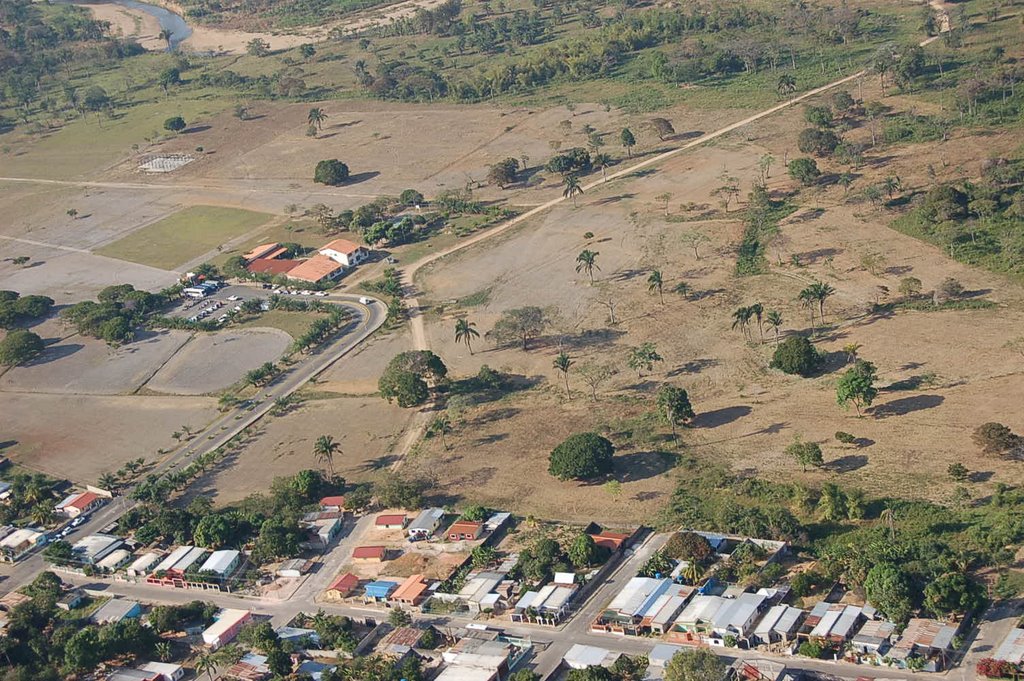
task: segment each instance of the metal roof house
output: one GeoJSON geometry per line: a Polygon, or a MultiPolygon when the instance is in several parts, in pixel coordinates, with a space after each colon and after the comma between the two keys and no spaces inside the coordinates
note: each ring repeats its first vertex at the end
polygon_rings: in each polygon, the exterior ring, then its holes
{"type": "Polygon", "coordinates": [[[377,580],[366,585],[364,591],[366,598],[379,601],[386,600],[399,585],[397,582],[384,580],[377,580]]]}
{"type": "Polygon", "coordinates": [[[123,539],[112,535],[99,533],[83,537],[72,546],[72,550],[77,560],[89,565],[95,565],[124,544],[123,539]]]}
{"type": "Polygon", "coordinates": [[[438,528],[445,515],[444,509],[434,507],[423,510],[409,525],[406,529],[409,539],[415,541],[426,539],[432,536],[438,528]]]}
{"type": "Polygon", "coordinates": [[[886,620],[868,620],[853,637],[851,641],[854,650],[866,654],[884,655],[891,645],[891,637],[896,628],[895,624],[886,620]]]}
{"type": "Polygon", "coordinates": [[[213,552],[200,567],[200,572],[205,573],[210,572],[215,574],[218,578],[223,579],[227,578],[237,569],[241,562],[241,553],[237,550],[219,550],[213,552]]]}
{"type": "Polygon", "coordinates": [[[1021,664],[1024,660],[1024,628],[1015,628],[1010,631],[992,656],[994,659],[1001,660],[1015,664],[1021,664]]]}
{"type": "Polygon", "coordinates": [[[142,613],[142,608],[140,602],[117,598],[113,598],[95,611],[90,617],[91,621],[97,624],[107,624],[119,622],[126,619],[135,618],[139,617],[142,613]]]}
{"type": "Polygon", "coordinates": [[[777,605],[770,608],[754,630],[753,634],[757,642],[763,644],[768,644],[780,641],[786,643],[794,639],[800,623],[806,613],[802,610],[788,605],[777,605]]]}
{"type": "Polygon", "coordinates": [[[715,639],[724,639],[730,636],[740,639],[746,639],[753,631],[754,625],[759,616],[761,608],[766,599],[765,595],[754,593],[743,593],[737,598],[730,600],[715,612],[711,619],[711,626],[715,639]]]}
{"type": "Polygon", "coordinates": [[[592,666],[610,667],[622,654],[599,647],[581,644],[573,644],[563,657],[564,664],[571,669],[582,670],[592,666]]]}

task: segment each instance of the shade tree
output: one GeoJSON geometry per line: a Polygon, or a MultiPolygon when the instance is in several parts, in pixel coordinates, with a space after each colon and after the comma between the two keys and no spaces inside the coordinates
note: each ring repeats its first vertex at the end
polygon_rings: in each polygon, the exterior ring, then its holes
{"type": "Polygon", "coordinates": [[[587,432],[571,435],[553,449],[549,457],[549,473],[561,480],[590,480],[609,473],[612,469],[612,461],[615,449],[610,441],[597,433],[587,432]]]}

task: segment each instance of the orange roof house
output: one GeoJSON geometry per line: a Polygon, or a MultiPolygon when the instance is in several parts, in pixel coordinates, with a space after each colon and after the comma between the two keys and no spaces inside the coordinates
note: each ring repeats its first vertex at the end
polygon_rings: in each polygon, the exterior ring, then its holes
{"type": "Polygon", "coordinates": [[[345,239],[335,239],[319,249],[319,254],[328,258],[347,267],[353,267],[369,257],[370,251],[365,247],[345,239]]]}
{"type": "Polygon", "coordinates": [[[326,598],[334,600],[340,600],[350,595],[358,588],[360,580],[357,576],[351,573],[345,573],[338,576],[324,592],[326,598]]]}
{"type": "Polygon", "coordinates": [[[323,246],[321,250],[334,250],[346,254],[351,254],[361,249],[366,250],[365,247],[345,239],[336,239],[323,246]]]}
{"type": "Polygon", "coordinates": [[[597,546],[608,549],[613,552],[618,551],[629,538],[629,534],[610,532],[605,530],[597,534],[589,534],[597,546]]]}
{"type": "Polygon", "coordinates": [[[273,243],[261,244],[242,256],[249,264],[258,259],[275,259],[287,253],[288,249],[282,246],[278,243],[273,243]]]}
{"type": "Polygon", "coordinates": [[[281,274],[286,274],[299,264],[297,261],[286,259],[274,259],[258,258],[250,262],[246,267],[247,271],[253,274],[267,274],[274,276],[281,274]]]}
{"type": "Polygon", "coordinates": [[[409,577],[390,595],[389,600],[394,602],[417,606],[425,599],[428,589],[428,585],[422,574],[414,574],[409,577]]]}
{"type": "Polygon", "coordinates": [[[380,529],[404,529],[405,526],[408,520],[407,516],[403,514],[381,514],[376,517],[375,522],[375,526],[380,529]]]}
{"type": "Polygon", "coordinates": [[[353,560],[361,562],[382,562],[385,558],[387,554],[387,549],[383,546],[361,546],[354,549],[352,556],[353,560]]]}
{"type": "Polygon", "coordinates": [[[474,540],[478,539],[483,530],[483,524],[479,522],[462,520],[458,520],[448,528],[446,535],[450,541],[469,540],[474,540]]]}
{"type": "Polygon", "coordinates": [[[345,503],[345,496],[335,495],[333,496],[328,496],[324,497],[319,501],[319,505],[322,510],[334,510],[339,511],[344,509],[345,503]]]}
{"type": "Polygon", "coordinates": [[[298,263],[295,267],[286,273],[289,278],[312,283],[317,283],[338,278],[344,271],[344,266],[328,257],[319,254],[298,263]]]}

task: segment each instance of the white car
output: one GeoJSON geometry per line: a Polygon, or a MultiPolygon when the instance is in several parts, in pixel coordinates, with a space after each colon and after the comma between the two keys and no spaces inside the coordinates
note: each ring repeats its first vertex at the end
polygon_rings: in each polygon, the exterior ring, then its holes
{"type": "Polygon", "coordinates": [[[322,291],[318,291],[314,293],[315,296],[322,297],[327,297],[329,293],[322,291]]]}
{"type": "Polygon", "coordinates": [[[302,290],[304,291],[300,291],[300,295],[304,296],[308,296],[312,295],[313,292],[308,290],[302,290]]]}
{"type": "Polygon", "coordinates": [[[217,320],[219,323],[223,323],[228,320],[228,316],[229,315],[225,314],[220,316],[217,320]]]}
{"type": "Polygon", "coordinates": [[[240,305],[238,305],[233,308],[234,313],[235,312],[239,312],[242,310],[242,306],[240,305]]]}
{"type": "Polygon", "coordinates": [[[198,321],[198,316],[193,316],[189,318],[188,317],[188,321],[192,323],[194,323],[198,321]]]}
{"type": "Polygon", "coordinates": [[[237,295],[232,295],[227,298],[228,301],[232,301],[232,302],[241,300],[241,297],[237,295]]]}
{"type": "Polygon", "coordinates": [[[84,516],[79,516],[72,520],[70,524],[72,528],[77,528],[85,522],[87,518],[84,516]]]}

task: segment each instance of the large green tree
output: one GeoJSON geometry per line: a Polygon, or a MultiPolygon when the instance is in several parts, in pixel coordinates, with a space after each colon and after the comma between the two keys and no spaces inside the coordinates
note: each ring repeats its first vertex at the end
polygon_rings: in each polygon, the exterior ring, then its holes
{"type": "Polygon", "coordinates": [[[0,364],[8,366],[16,366],[24,363],[40,355],[44,349],[44,344],[40,336],[27,330],[12,330],[0,342],[0,364]]]}
{"type": "Polygon", "coordinates": [[[314,182],[332,186],[336,186],[342,184],[348,180],[350,176],[350,172],[348,166],[337,159],[320,160],[315,167],[314,176],[314,182]]]}
{"type": "Polygon", "coordinates": [[[576,479],[581,480],[592,479],[609,473],[612,468],[612,460],[615,449],[610,441],[595,432],[573,434],[552,450],[549,459],[549,473],[562,480],[576,479]]]}
{"type": "Polygon", "coordinates": [[[430,395],[430,385],[436,385],[445,380],[447,376],[447,368],[441,358],[429,350],[406,351],[394,357],[385,369],[377,383],[381,396],[390,401],[394,400],[402,407],[411,407],[420,405],[426,402],[430,395]]]}
{"type": "Polygon", "coordinates": [[[709,649],[705,648],[695,648],[691,650],[684,650],[675,654],[666,666],[664,674],[664,681],[721,681],[725,676],[726,666],[722,658],[709,649]]]}
{"type": "Polygon", "coordinates": [[[908,575],[900,566],[890,563],[883,562],[875,565],[868,571],[864,584],[865,594],[869,602],[895,622],[905,622],[912,613],[914,589],[908,575]]]}
{"type": "Polygon", "coordinates": [[[790,336],[777,346],[773,354],[770,366],[789,374],[796,374],[806,377],[812,375],[821,364],[821,357],[809,340],[802,336],[790,336]]]}
{"type": "Polygon", "coordinates": [[[536,306],[521,307],[504,311],[494,326],[491,333],[497,343],[505,345],[514,342],[520,342],[523,350],[527,350],[530,342],[548,327],[551,322],[549,315],[544,309],[536,306]]]}
{"type": "Polygon", "coordinates": [[[674,435],[677,425],[684,424],[696,416],[686,390],[675,386],[664,385],[659,388],[656,399],[660,411],[671,427],[674,435]]]}
{"type": "Polygon", "coordinates": [[[878,392],[874,385],[877,375],[874,365],[866,360],[859,360],[840,377],[836,384],[836,391],[837,401],[840,406],[845,407],[850,403],[854,404],[859,415],[862,407],[871,405],[878,392]]]}

